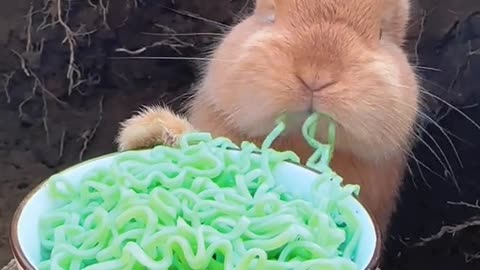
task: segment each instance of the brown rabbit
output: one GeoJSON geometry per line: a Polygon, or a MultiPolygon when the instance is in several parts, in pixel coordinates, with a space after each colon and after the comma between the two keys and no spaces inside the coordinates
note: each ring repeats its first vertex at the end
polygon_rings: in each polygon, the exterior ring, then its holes
{"type": "Polygon", "coordinates": [[[395,207],[413,138],[414,127],[419,106],[419,93],[416,77],[401,47],[405,36],[410,4],[404,0],[258,0],[254,13],[232,29],[214,52],[189,107],[188,121],[165,108],[151,107],[123,123],[118,139],[120,150],[146,148],[158,144],[174,144],[181,134],[192,130],[209,131],[215,136],[225,136],[237,143],[246,140],[260,143],[274,126],[274,120],[284,111],[292,116],[287,135],[277,141],[274,147],[280,150],[294,150],[304,161],[312,153],[299,132],[301,123],[313,110],[328,114],[337,122],[337,143],[332,163],[333,168],[348,183],[360,184],[362,189],[360,199],[373,214],[383,234],[387,231],[390,219],[395,207]]]}

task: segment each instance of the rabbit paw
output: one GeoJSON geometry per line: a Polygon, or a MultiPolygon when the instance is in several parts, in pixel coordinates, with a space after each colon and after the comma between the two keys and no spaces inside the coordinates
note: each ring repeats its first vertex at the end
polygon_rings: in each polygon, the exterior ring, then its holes
{"type": "Polygon", "coordinates": [[[145,107],[140,113],[125,121],[121,124],[121,128],[118,136],[116,140],[120,151],[151,148],[157,145],[175,146],[179,142],[179,138],[184,134],[195,130],[190,123],[184,118],[176,114],[167,108],[165,108],[158,106],[153,106],[151,107],[145,107]]]}

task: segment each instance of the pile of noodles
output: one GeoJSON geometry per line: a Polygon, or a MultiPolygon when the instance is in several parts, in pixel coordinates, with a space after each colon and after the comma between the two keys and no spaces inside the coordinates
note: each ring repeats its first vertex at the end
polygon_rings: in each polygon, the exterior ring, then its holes
{"type": "Polygon", "coordinates": [[[304,123],[303,132],[308,143],[316,150],[306,165],[321,172],[311,188],[311,200],[306,201],[295,198],[281,186],[277,186],[273,171],[283,161],[299,163],[299,157],[291,152],[278,152],[271,149],[271,144],[286,128],[281,120],[261,147],[244,141],[239,147],[226,138],[213,138],[207,133],[193,133],[185,135],[178,148],[159,146],[142,153],[127,152],[116,155],[111,165],[93,170],[83,177],[79,186],[74,186],[59,174],[52,177],[49,183],[49,194],[58,206],[42,216],[40,224],[42,259],[39,269],[98,270],[137,269],[211,269],[242,270],[251,269],[280,270],[295,269],[356,270],[355,259],[361,228],[355,214],[344,205],[346,199],[359,191],[357,186],[341,186],[341,179],[329,168],[335,127],[330,125],[330,145],[323,145],[314,139],[319,115],[314,114],[304,123]]]}

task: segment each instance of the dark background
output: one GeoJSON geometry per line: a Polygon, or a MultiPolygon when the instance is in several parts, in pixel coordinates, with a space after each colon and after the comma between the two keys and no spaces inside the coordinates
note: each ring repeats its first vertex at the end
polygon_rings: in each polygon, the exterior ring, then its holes
{"type": "MultiPolygon", "coordinates": [[[[118,122],[126,118],[141,105],[162,102],[179,109],[187,91],[198,75],[196,62],[183,59],[116,59],[130,55],[116,49],[125,48],[133,51],[142,48],[147,49],[140,56],[173,57],[200,57],[224,29],[250,10],[251,0],[90,0],[0,0],[0,167],[0,267],[11,259],[8,242],[9,221],[18,203],[32,188],[53,173],[79,161],[114,151],[113,141],[118,129],[118,122]],[[192,36],[164,35],[174,33],[205,33],[192,36]]],[[[424,0],[415,4],[408,49],[413,63],[418,67],[424,89],[430,93],[425,95],[429,108],[426,112],[432,120],[424,122],[427,133],[421,132],[423,140],[415,149],[401,203],[388,244],[383,269],[399,270],[434,269],[480,269],[480,225],[480,208],[477,203],[480,198],[480,175],[477,168],[480,163],[480,128],[471,122],[480,122],[480,13],[480,0],[424,0]],[[456,160],[455,148],[464,164],[456,160]]]]}

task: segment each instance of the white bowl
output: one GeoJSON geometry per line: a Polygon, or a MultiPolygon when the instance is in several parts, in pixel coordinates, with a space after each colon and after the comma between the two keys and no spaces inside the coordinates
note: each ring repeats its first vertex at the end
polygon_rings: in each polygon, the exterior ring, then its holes
{"type": "MultiPolygon", "coordinates": [[[[41,258],[40,255],[39,220],[41,215],[53,208],[53,202],[48,195],[48,191],[46,187],[47,180],[27,195],[17,209],[12,222],[11,233],[11,245],[14,256],[20,269],[29,270],[35,270],[41,258]]],[[[357,214],[362,224],[363,230],[359,245],[356,263],[360,266],[358,270],[375,270],[378,265],[380,250],[380,236],[373,220],[366,209],[352,196],[348,201],[355,214],[357,214]]],[[[294,196],[305,200],[309,200],[308,196],[312,183],[317,175],[316,172],[300,165],[288,162],[284,162],[277,166],[273,173],[279,184],[285,186],[294,196]]],[[[114,158],[117,154],[111,154],[86,161],[67,169],[59,173],[71,181],[74,185],[78,185],[86,173],[95,168],[103,168],[109,166],[114,158]]],[[[148,155],[151,150],[144,150],[135,152],[140,155],[148,155]]],[[[240,153],[239,151],[231,150],[234,155],[240,153]]]]}

